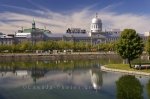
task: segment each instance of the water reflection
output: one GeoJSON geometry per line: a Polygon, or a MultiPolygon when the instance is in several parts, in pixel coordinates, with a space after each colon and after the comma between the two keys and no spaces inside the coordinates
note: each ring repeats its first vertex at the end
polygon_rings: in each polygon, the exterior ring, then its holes
{"type": "Polygon", "coordinates": [[[101,61],[86,60],[84,61],[80,60],[82,61],[45,61],[17,62],[10,62],[0,63],[0,90],[0,99],[1,99],[1,94],[6,97],[4,98],[7,99],[34,99],[36,95],[38,97],[36,98],[42,97],[42,99],[76,99],[116,99],[116,93],[118,99],[141,99],[143,98],[147,99],[147,96],[146,89],[144,89],[144,95],[143,92],[142,85],[144,85],[148,82],[147,86],[147,90],[149,94],[150,92],[150,80],[149,82],[146,80],[150,78],[143,77],[138,79],[133,76],[121,76],[124,75],[120,73],[106,72],[102,72],[100,69],[101,61]],[[47,89],[47,85],[49,85],[49,88],[53,87],[51,88],[53,89],[47,89]],[[37,87],[42,89],[33,89],[37,87]],[[139,79],[142,83],[140,85],[139,79]],[[7,98],[7,96],[10,96],[11,98],[7,98]],[[28,85],[30,88],[32,89],[28,89],[28,85]],[[45,89],[41,88],[45,87],[45,89]],[[27,89],[22,89],[25,88],[27,89]]]}
{"type": "Polygon", "coordinates": [[[146,86],[148,97],[150,99],[150,80],[149,80],[146,86]]]}
{"type": "Polygon", "coordinates": [[[29,75],[29,71],[27,70],[16,70],[15,73],[16,76],[25,77],[29,75]]]}
{"type": "MultiPolygon", "coordinates": [[[[31,84],[36,84],[38,79],[38,83],[44,82],[52,85],[56,86],[56,84],[58,84],[64,86],[68,85],[71,86],[78,86],[84,88],[89,88],[93,87],[93,89],[97,89],[95,90],[101,89],[103,82],[102,76],[102,72],[99,67],[99,65],[96,65],[95,67],[95,63],[92,69],[91,68],[89,73],[89,69],[80,69],[74,70],[76,69],[72,69],[66,70],[64,67],[64,70],[57,70],[55,73],[55,70],[51,70],[44,67],[39,67],[36,65],[40,63],[35,63],[32,67],[24,68],[16,68],[16,66],[7,66],[3,67],[1,66],[0,70],[0,74],[2,75],[0,78],[2,78],[1,81],[5,81],[6,78],[8,82],[9,83],[4,83],[2,82],[3,85],[9,85],[13,86],[14,85],[10,83],[13,82],[17,85],[16,86],[20,84],[20,85],[31,84]],[[25,84],[21,82],[26,82],[25,84]],[[32,78],[32,83],[31,81],[32,78]]],[[[83,68],[81,64],[80,66],[83,68]]],[[[76,66],[75,64],[74,66],[76,66]]]]}
{"type": "Polygon", "coordinates": [[[100,69],[96,68],[95,69],[91,69],[90,72],[91,77],[91,81],[93,88],[97,90],[97,89],[101,89],[103,83],[102,72],[100,69]]]}
{"type": "Polygon", "coordinates": [[[129,75],[125,75],[121,77],[120,77],[118,81],[116,81],[117,95],[117,99],[143,99],[142,92],[143,94],[143,88],[140,82],[135,76],[129,75]]]}
{"type": "Polygon", "coordinates": [[[44,75],[49,71],[44,68],[37,68],[37,64],[38,64],[37,62],[34,66],[34,67],[31,68],[30,73],[31,77],[33,78],[33,82],[36,83],[36,80],[39,78],[44,77],[44,75]]]}

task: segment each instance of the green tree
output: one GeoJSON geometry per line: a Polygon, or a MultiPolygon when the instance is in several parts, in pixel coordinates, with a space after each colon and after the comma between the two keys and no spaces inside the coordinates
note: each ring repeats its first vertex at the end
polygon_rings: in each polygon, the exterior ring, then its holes
{"type": "Polygon", "coordinates": [[[36,43],[36,49],[39,50],[45,50],[47,46],[46,42],[42,41],[40,41],[36,43]]]}
{"type": "Polygon", "coordinates": [[[91,43],[86,43],[86,49],[87,53],[89,51],[91,51],[92,45],[91,47],[91,43]]]}
{"type": "Polygon", "coordinates": [[[135,30],[131,29],[125,29],[121,34],[121,36],[117,43],[116,47],[117,47],[116,49],[118,53],[123,59],[127,59],[129,64],[130,68],[132,68],[131,63],[132,60],[138,58],[142,53],[144,49],[144,45],[142,40],[138,34],[137,34],[135,30]]]}
{"type": "Polygon", "coordinates": [[[121,77],[120,77],[118,81],[116,81],[117,95],[117,99],[143,99],[142,92],[143,94],[143,87],[140,82],[135,76],[129,75],[125,75],[121,77]]]}
{"type": "Polygon", "coordinates": [[[20,45],[20,50],[24,52],[27,50],[29,51],[30,50],[31,52],[32,48],[32,42],[26,41],[24,43],[23,41],[20,45]]]}
{"type": "Polygon", "coordinates": [[[149,35],[148,40],[146,43],[146,50],[150,58],[150,37],[149,35]]]}
{"type": "Polygon", "coordinates": [[[60,50],[64,50],[65,48],[65,41],[61,40],[62,41],[57,41],[59,51],[60,50]]]}
{"type": "Polygon", "coordinates": [[[62,50],[73,49],[74,47],[74,43],[71,41],[57,41],[58,47],[61,51],[62,50]]]}
{"type": "Polygon", "coordinates": [[[77,51],[85,51],[86,49],[86,43],[82,41],[78,42],[77,41],[74,45],[74,50],[77,51]]]}
{"type": "Polygon", "coordinates": [[[7,45],[3,44],[5,45],[0,45],[0,52],[7,51],[11,50],[10,49],[9,45],[7,45]]]}

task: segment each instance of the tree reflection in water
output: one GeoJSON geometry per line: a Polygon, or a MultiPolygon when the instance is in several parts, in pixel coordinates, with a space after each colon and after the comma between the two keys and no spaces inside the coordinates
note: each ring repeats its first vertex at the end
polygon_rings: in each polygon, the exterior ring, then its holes
{"type": "Polygon", "coordinates": [[[143,99],[142,92],[143,94],[143,88],[140,82],[135,76],[129,75],[125,75],[121,77],[120,77],[118,81],[116,81],[117,95],[117,99],[143,99]]]}
{"type": "Polygon", "coordinates": [[[146,86],[148,97],[150,99],[150,80],[149,80],[146,86]]]}
{"type": "Polygon", "coordinates": [[[102,75],[102,71],[99,69],[93,68],[95,69],[91,69],[90,72],[91,77],[91,81],[93,88],[97,90],[101,88],[103,83],[102,75]]]}

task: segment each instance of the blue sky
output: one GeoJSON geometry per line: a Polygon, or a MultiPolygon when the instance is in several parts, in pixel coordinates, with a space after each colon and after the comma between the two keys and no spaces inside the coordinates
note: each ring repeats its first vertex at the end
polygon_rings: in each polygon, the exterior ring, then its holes
{"type": "Polygon", "coordinates": [[[150,0],[0,0],[0,31],[6,33],[13,33],[15,32],[22,27],[27,28],[31,27],[31,23],[33,19],[34,18],[37,24],[37,27],[42,28],[46,26],[50,30],[55,33],[59,32],[65,32],[66,28],[71,27],[79,27],[84,28],[88,30],[90,29],[90,23],[96,12],[97,12],[103,23],[103,30],[106,29],[111,29],[115,28],[116,29],[133,28],[137,30],[137,32],[143,33],[150,30],[149,26],[150,22],[150,10],[149,12],[150,6],[150,0]]]}

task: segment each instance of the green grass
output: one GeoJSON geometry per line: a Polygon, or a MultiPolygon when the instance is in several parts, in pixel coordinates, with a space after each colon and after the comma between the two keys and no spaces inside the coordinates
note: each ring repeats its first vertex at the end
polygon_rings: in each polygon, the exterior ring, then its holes
{"type": "Polygon", "coordinates": [[[139,70],[132,68],[130,68],[128,64],[107,64],[105,67],[113,69],[118,69],[123,70],[132,71],[143,72],[150,73],[150,69],[145,69],[139,70]]]}

